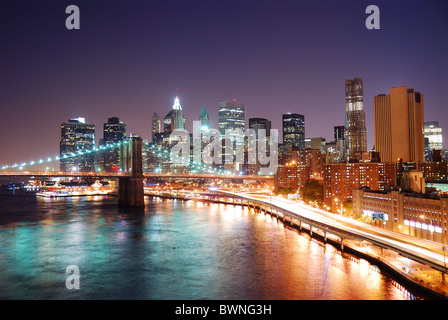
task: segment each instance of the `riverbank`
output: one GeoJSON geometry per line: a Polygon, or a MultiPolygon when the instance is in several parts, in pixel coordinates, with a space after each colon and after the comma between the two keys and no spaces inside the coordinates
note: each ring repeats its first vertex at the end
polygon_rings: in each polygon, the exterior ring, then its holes
{"type": "MultiPolygon", "coordinates": [[[[343,254],[348,254],[367,261],[371,264],[378,267],[382,271],[396,281],[398,285],[418,293],[422,297],[426,299],[441,300],[448,299],[448,284],[445,280],[445,276],[439,272],[427,266],[401,256],[395,252],[377,247],[371,244],[369,248],[369,253],[365,252],[363,246],[357,241],[349,240],[345,239],[343,244],[336,240],[319,233],[306,227],[306,225],[299,225],[288,220],[284,220],[273,212],[261,210],[255,206],[251,206],[254,210],[268,214],[280,220],[286,227],[295,229],[299,232],[305,232],[311,237],[335,247],[343,254]]],[[[235,203],[227,201],[212,199],[205,199],[191,198],[166,194],[147,194],[147,196],[151,196],[168,199],[173,199],[185,201],[195,201],[219,203],[233,205],[250,206],[246,203],[235,203]]]]}

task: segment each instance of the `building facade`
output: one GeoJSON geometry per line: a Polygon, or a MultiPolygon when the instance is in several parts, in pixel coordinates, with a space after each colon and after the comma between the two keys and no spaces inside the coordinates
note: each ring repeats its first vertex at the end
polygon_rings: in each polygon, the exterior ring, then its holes
{"type": "Polygon", "coordinates": [[[401,161],[405,162],[414,161],[424,161],[424,146],[423,123],[424,116],[423,105],[423,95],[413,89],[408,90],[406,86],[391,88],[388,95],[382,94],[374,97],[374,126],[375,148],[379,155],[382,162],[394,162],[401,161]]]}
{"type": "Polygon", "coordinates": [[[394,190],[388,191],[375,191],[364,188],[353,191],[354,204],[354,212],[357,217],[362,217],[365,221],[374,225],[420,238],[445,243],[446,239],[447,229],[448,197],[439,196],[416,192],[411,190],[401,191],[394,190]]]}
{"type": "Polygon", "coordinates": [[[305,147],[305,119],[304,115],[299,114],[295,113],[282,114],[283,143],[286,146],[290,146],[296,150],[303,150],[305,147]]]}
{"type": "Polygon", "coordinates": [[[184,130],[185,128],[185,119],[183,115],[182,108],[180,104],[179,98],[176,96],[174,103],[172,107],[171,122],[171,131],[178,130],[184,130]]]}
{"type": "Polygon", "coordinates": [[[373,190],[383,190],[390,186],[395,186],[397,181],[397,165],[394,163],[382,163],[361,162],[357,163],[343,163],[323,164],[324,203],[335,212],[339,212],[340,206],[348,201],[352,201],[353,191],[362,187],[367,187],[373,190]]]}
{"type": "Polygon", "coordinates": [[[161,131],[161,123],[160,116],[155,112],[154,111],[152,118],[151,133],[152,131],[152,141],[155,141],[156,139],[156,134],[160,133],[161,131]]]}
{"type": "Polygon", "coordinates": [[[345,105],[346,109],[345,120],[345,128],[344,132],[345,138],[345,155],[348,160],[353,159],[361,160],[367,149],[365,115],[363,103],[363,82],[362,78],[352,78],[345,81],[345,105]]]}
{"type": "Polygon", "coordinates": [[[442,128],[439,125],[438,121],[426,121],[428,122],[424,122],[424,137],[429,139],[428,140],[429,144],[429,149],[432,150],[442,150],[443,146],[442,132],[442,128]]]}
{"type": "Polygon", "coordinates": [[[87,154],[77,155],[79,152],[91,150],[95,149],[95,124],[85,122],[85,118],[77,117],[79,118],[72,118],[61,124],[60,156],[60,170],[66,172],[70,172],[74,171],[79,172],[89,172],[94,170],[94,162],[93,155],[88,153],[87,154]]]}
{"type": "Polygon", "coordinates": [[[231,102],[223,102],[219,103],[218,114],[218,126],[223,142],[222,144],[223,148],[222,153],[223,161],[223,167],[227,170],[234,173],[242,173],[244,162],[237,161],[236,156],[238,150],[244,149],[245,114],[245,108],[244,104],[237,103],[235,99],[231,102]],[[226,161],[226,159],[233,159],[233,161],[226,161]]]}
{"type": "MultiPolygon", "coordinates": [[[[103,130],[103,138],[100,144],[106,146],[109,144],[121,142],[126,138],[126,125],[117,117],[108,118],[108,122],[104,123],[103,130]]],[[[103,166],[102,170],[109,172],[115,172],[120,171],[120,164],[119,147],[108,149],[103,151],[101,156],[103,161],[103,166]]]]}
{"type": "Polygon", "coordinates": [[[200,131],[202,132],[211,129],[210,124],[210,119],[209,115],[206,110],[205,105],[206,104],[203,104],[201,112],[198,118],[198,119],[200,122],[200,131]]]}

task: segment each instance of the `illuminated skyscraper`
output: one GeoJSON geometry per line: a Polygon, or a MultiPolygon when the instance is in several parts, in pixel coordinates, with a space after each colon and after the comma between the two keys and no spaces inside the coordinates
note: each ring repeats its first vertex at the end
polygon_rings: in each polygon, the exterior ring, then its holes
{"type": "MultiPolygon", "coordinates": [[[[224,139],[224,149],[222,153],[224,159],[234,158],[238,149],[244,148],[245,115],[245,108],[244,104],[236,103],[236,99],[232,102],[223,102],[219,103],[218,114],[218,126],[222,139],[224,139]]],[[[232,161],[232,163],[226,163],[224,168],[238,173],[242,168],[242,163],[238,163],[238,161],[232,161]]]]}
{"type": "Polygon", "coordinates": [[[269,137],[270,135],[271,125],[271,121],[263,118],[250,118],[249,121],[249,128],[254,129],[254,130],[256,134],[256,138],[258,139],[258,131],[259,129],[263,129],[266,130],[266,137],[269,137]]]}
{"type": "Polygon", "coordinates": [[[345,151],[347,159],[356,159],[361,160],[363,155],[367,150],[365,115],[363,104],[363,83],[362,78],[353,78],[345,80],[345,104],[346,108],[345,125],[345,151]]]}
{"type": "Polygon", "coordinates": [[[86,123],[84,118],[78,117],[80,118],[72,118],[61,124],[60,156],[60,170],[66,172],[76,171],[79,172],[87,172],[92,171],[93,165],[93,156],[90,154],[85,154],[76,156],[80,150],[81,151],[91,150],[95,148],[95,124],[91,123],[86,123]]]}
{"type": "Polygon", "coordinates": [[[198,119],[201,123],[200,122],[200,127],[201,131],[205,131],[210,129],[210,123],[209,116],[205,108],[205,104],[203,104],[202,110],[198,118],[198,119]]]}
{"type": "Polygon", "coordinates": [[[432,150],[442,150],[443,147],[442,142],[443,142],[442,137],[442,129],[439,125],[438,121],[426,121],[428,122],[424,122],[424,134],[425,138],[428,138],[429,144],[429,149],[432,150]]]}
{"type": "MultiPolygon", "coordinates": [[[[271,126],[271,121],[267,119],[263,118],[249,118],[249,128],[255,130],[255,140],[256,146],[253,150],[249,144],[247,147],[247,152],[251,151],[256,152],[260,147],[259,142],[265,140],[265,146],[268,146],[271,138],[270,134],[271,126]],[[265,134],[263,138],[259,132],[260,128],[261,129],[265,130],[265,134]]],[[[255,175],[259,173],[260,166],[258,162],[254,164],[248,164],[248,174],[255,175]]],[[[270,149],[267,155],[270,156],[270,149]]]]}
{"type": "Polygon", "coordinates": [[[382,162],[396,162],[400,160],[404,162],[415,161],[424,161],[424,144],[423,125],[424,121],[423,100],[423,95],[413,89],[408,90],[406,86],[391,88],[388,95],[382,94],[374,97],[374,125],[375,147],[378,152],[382,162]]]}
{"type": "Polygon", "coordinates": [[[233,100],[233,102],[223,102],[219,103],[218,116],[218,127],[220,132],[223,137],[225,136],[225,132],[228,128],[232,130],[237,129],[245,130],[245,108],[244,104],[236,103],[236,100],[233,100]]]}
{"type": "MultiPolygon", "coordinates": [[[[116,117],[111,117],[113,118],[108,118],[108,122],[104,124],[104,133],[102,143],[104,145],[115,143],[123,141],[126,137],[126,124],[120,121],[120,119],[116,117]]],[[[119,160],[120,159],[119,152],[119,147],[108,149],[103,151],[104,157],[104,170],[108,172],[117,171],[120,169],[120,165],[119,160]]]]}
{"type": "Polygon", "coordinates": [[[161,132],[161,124],[159,115],[155,112],[153,113],[152,122],[152,138],[154,142],[156,134],[161,132]]]}
{"type": "Polygon", "coordinates": [[[176,96],[174,103],[172,107],[172,116],[171,123],[172,131],[177,130],[184,130],[185,128],[185,119],[182,112],[182,108],[179,101],[179,98],[176,96]]]}
{"type": "Polygon", "coordinates": [[[282,115],[283,140],[283,144],[286,146],[290,146],[296,150],[303,150],[305,147],[305,119],[303,115],[294,113],[288,113],[282,115]]]}

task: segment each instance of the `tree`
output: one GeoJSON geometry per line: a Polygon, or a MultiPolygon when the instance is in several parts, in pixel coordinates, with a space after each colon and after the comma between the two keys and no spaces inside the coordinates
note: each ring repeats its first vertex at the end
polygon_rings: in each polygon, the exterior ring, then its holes
{"type": "Polygon", "coordinates": [[[317,201],[315,202],[322,203],[323,201],[323,194],[324,196],[323,186],[318,180],[312,179],[305,183],[305,184],[303,188],[301,188],[300,193],[303,200],[307,202],[312,202],[317,201]]]}
{"type": "Polygon", "coordinates": [[[290,194],[295,193],[295,189],[291,188],[284,187],[280,187],[274,191],[274,194],[279,195],[286,195],[290,194]]]}

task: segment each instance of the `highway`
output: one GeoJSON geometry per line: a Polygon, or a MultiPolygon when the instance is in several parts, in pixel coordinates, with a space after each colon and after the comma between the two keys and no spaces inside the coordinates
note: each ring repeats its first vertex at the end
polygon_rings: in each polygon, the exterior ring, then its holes
{"type": "Polygon", "coordinates": [[[349,218],[322,210],[294,201],[278,197],[257,195],[250,195],[225,191],[219,191],[249,200],[264,201],[264,203],[273,205],[285,210],[297,216],[313,220],[316,222],[347,232],[372,243],[391,249],[396,249],[398,252],[406,254],[411,258],[419,257],[437,266],[432,266],[441,271],[446,271],[446,258],[444,254],[443,245],[439,243],[417,238],[393,231],[381,228],[349,218]]]}

